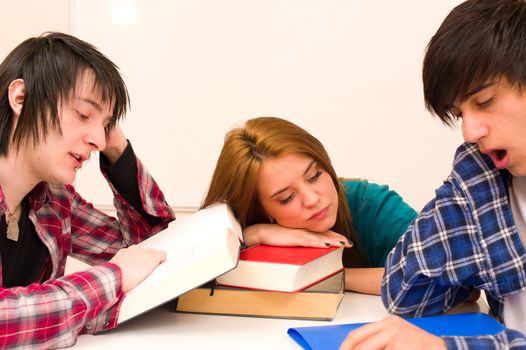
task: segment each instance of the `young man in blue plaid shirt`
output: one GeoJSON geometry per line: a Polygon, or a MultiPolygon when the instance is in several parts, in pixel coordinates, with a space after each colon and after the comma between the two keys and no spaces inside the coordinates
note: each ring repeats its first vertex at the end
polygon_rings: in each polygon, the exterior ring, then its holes
{"type": "Polygon", "coordinates": [[[526,348],[526,64],[526,0],[468,0],[453,9],[429,43],[423,66],[423,78],[426,106],[448,126],[460,119],[465,142],[457,149],[451,174],[436,192],[436,197],[428,203],[388,257],[382,287],[382,298],[388,312],[405,317],[415,317],[438,314],[448,310],[466,299],[475,289],[485,290],[493,314],[508,327],[498,335],[470,337],[436,337],[410,324],[397,316],[392,316],[351,333],[342,345],[342,349],[362,348],[367,349],[385,348],[494,349],[526,348]]]}

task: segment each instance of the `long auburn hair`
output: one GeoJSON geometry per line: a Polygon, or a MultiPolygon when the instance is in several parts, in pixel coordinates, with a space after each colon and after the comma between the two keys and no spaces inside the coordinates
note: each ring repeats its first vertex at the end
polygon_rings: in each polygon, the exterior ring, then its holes
{"type": "Polygon", "coordinates": [[[352,220],[346,198],[345,190],[339,181],[330,160],[329,156],[321,142],[305,130],[290,121],[275,117],[258,117],[247,121],[243,127],[234,128],[226,134],[224,144],[216,165],[209,188],[201,206],[203,208],[219,202],[228,204],[243,228],[257,223],[271,223],[260,202],[257,183],[262,162],[268,158],[273,158],[288,153],[297,153],[306,155],[316,161],[331,177],[338,195],[338,209],[336,221],[332,230],[344,235],[355,243],[351,254],[348,248],[344,254],[344,264],[348,267],[360,267],[368,265],[357,236],[353,229],[352,220]]]}

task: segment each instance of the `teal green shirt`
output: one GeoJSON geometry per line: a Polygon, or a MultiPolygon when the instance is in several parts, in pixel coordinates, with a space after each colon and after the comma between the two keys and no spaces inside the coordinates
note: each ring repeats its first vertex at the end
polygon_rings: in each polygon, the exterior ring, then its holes
{"type": "Polygon", "coordinates": [[[417,212],[412,208],[394,191],[390,190],[388,186],[384,185],[379,185],[361,180],[343,180],[342,183],[345,187],[347,200],[351,215],[353,226],[362,246],[365,255],[369,260],[372,267],[383,267],[388,254],[395,245],[399,238],[413,222],[417,216],[417,212]]]}

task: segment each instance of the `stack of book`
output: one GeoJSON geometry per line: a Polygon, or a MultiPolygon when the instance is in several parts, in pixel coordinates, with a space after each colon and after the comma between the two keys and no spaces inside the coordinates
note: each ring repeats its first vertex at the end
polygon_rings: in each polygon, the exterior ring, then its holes
{"type": "Polygon", "coordinates": [[[215,282],[192,290],[180,296],[175,307],[177,312],[281,318],[322,320],[333,320],[344,294],[344,273],[342,263],[343,248],[335,248],[279,247],[260,245],[242,251],[236,268],[218,277],[215,282]]]}

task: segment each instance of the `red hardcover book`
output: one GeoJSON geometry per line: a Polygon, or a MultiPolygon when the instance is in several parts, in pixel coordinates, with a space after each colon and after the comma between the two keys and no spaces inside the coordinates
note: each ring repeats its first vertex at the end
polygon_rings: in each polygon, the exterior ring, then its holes
{"type": "Polygon", "coordinates": [[[296,292],[304,289],[342,270],[342,258],[343,248],[336,247],[322,248],[296,247],[282,247],[262,245],[258,245],[246,249],[241,252],[237,267],[217,278],[218,284],[234,287],[287,292],[296,292]]]}

